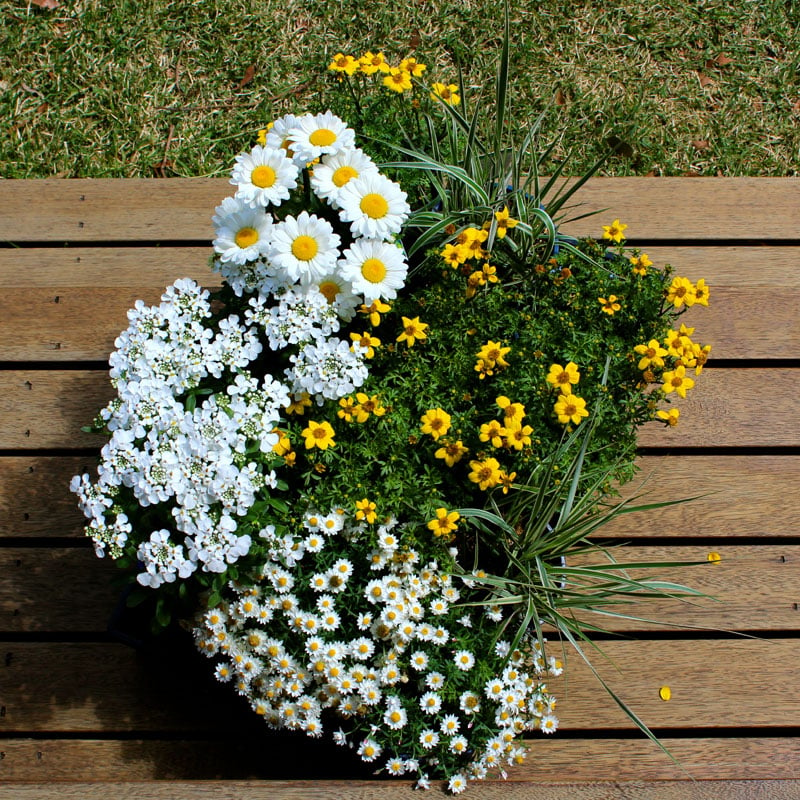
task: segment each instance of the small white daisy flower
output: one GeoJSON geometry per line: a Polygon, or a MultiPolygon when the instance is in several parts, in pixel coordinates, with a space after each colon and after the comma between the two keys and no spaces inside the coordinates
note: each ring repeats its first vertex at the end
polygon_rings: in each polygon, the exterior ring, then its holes
{"type": "Polygon", "coordinates": [[[287,135],[296,156],[307,164],[324,155],[336,153],[345,148],[354,148],[355,138],[354,131],[350,128],[338,117],[328,110],[322,114],[313,115],[309,114],[299,118],[287,135]]]}
{"type": "Polygon", "coordinates": [[[455,664],[458,669],[464,671],[468,671],[475,665],[475,658],[473,654],[466,650],[461,650],[455,653],[454,660],[455,664]]]}
{"type": "Polygon", "coordinates": [[[547,734],[555,732],[558,726],[558,719],[552,715],[544,715],[539,724],[540,730],[547,734]]]}
{"type": "Polygon", "coordinates": [[[372,762],[378,758],[382,750],[381,746],[372,739],[366,738],[360,745],[357,752],[364,762],[372,762]]]}
{"type": "Polygon", "coordinates": [[[379,173],[368,173],[350,181],[343,187],[339,195],[340,215],[343,221],[351,223],[351,231],[357,236],[378,239],[386,239],[399,232],[410,212],[407,195],[396,183],[379,173]]]}
{"type": "Polygon", "coordinates": [[[395,245],[376,239],[355,240],[343,255],[343,259],[338,262],[339,274],[351,283],[354,292],[362,294],[367,305],[379,299],[394,299],[397,295],[397,290],[404,286],[408,268],[401,250],[395,245]]]}
{"type": "Polygon", "coordinates": [[[440,696],[434,692],[427,692],[420,697],[419,703],[422,710],[428,714],[434,714],[438,712],[441,707],[442,701],[440,696]]]}
{"type": "Polygon", "coordinates": [[[212,242],[221,262],[232,262],[236,264],[243,265],[250,261],[254,261],[268,252],[272,230],[272,218],[262,209],[250,208],[234,198],[228,197],[218,206],[212,219],[215,228],[216,238],[212,242]]]}
{"type": "Polygon", "coordinates": [[[454,794],[458,794],[464,792],[467,787],[467,779],[464,775],[457,773],[451,776],[448,783],[448,789],[454,794]]]}
{"type": "Polygon", "coordinates": [[[450,714],[443,718],[440,724],[440,730],[444,735],[449,736],[457,734],[460,728],[460,722],[457,716],[450,714]]]}
{"type": "Polygon", "coordinates": [[[241,153],[236,158],[236,164],[232,172],[231,183],[237,186],[235,197],[252,208],[261,207],[271,204],[276,206],[290,197],[290,190],[297,187],[298,168],[286,155],[285,151],[279,149],[267,148],[256,145],[250,153],[241,153]]]}
{"type": "Polygon", "coordinates": [[[437,745],[439,741],[439,733],[432,729],[425,729],[420,733],[419,740],[423,748],[427,750],[431,749],[437,745]]]}
{"type": "Polygon", "coordinates": [[[379,172],[376,165],[360,148],[344,150],[322,158],[320,164],[314,166],[311,181],[311,185],[314,191],[319,197],[329,201],[334,208],[338,208],[338,197],[343,187],[352,180],[366,174],[379,172]]]}
{"type": "Polygon", "coordinates": [[[273,226],[271,244],[268,255],[271,264],[284,272],[294,282],[300,281],[304,284],[316,283],[333,269],[339,256],[340,237],[334,233],[330,223],[304,211],[298,217],[288,216],[281,222],[273,226]]]}

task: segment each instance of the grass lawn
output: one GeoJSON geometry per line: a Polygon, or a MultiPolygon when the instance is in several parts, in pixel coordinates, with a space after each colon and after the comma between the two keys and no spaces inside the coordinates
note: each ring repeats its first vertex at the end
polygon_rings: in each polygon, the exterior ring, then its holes
{"type": "MultiPolygon", "coordinates": [[[[110,3],[90,0],[0,0],[0,174],[4,177],[136,177],[222,175],[229,170],[234,155],[254,143],[254,132],[279,113],[336,108],[336,77],[325,68],[337,51],[359,55],[368,49],[381,50],[394,62],[410,54],[429,65],[426,79],[453,83],[460,63],[470,96],[492,86],[502,26],[499,3],[476,0],[411,0],[398,4],[342,0],[119,0],[110,3]]],[[[606,174],[797,175],[800,162],[800,59],[797,34],[800,8],[795,0],[664,0],[597,3],[561,0],[512,0],[512,107],[518,127],[545,111],[544,142],[560,137],[555,159],[574,149],[569,172],[580,173],[613,144],[619,152],[606,166],[606,174]]],[[[388,103],[403,101],[382,88],[388,103]]]]}

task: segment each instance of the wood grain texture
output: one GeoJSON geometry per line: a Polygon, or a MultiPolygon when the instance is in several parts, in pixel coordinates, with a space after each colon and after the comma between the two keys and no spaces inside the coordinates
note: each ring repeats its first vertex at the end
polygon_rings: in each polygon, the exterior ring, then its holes
{"type": "MultiPolygon", "coordinates": [[[[148,305],[159,304],[163,290],[161,286],[126,287],[105,288],[65,287],[9,289],[0,294],[0,361],[105,361],[114,347],[115,339],[128,324],[127,312],[139,298],[148,305]]],[[[712,361],[718,359],[763,359],[790,358],[800,350],[800,288],[721,288],[714,289],[713,301],[709,308],[693,307],[680,321],[696,328],[695,341],[712,344],[712,361]],[[765,326],[762,309],[770,307],[770,324],[765,326]]]]}
{"type": "Polygon", "coordinates": [[[91,424],[99,411],[115,395],[105,371],[52,370],[46,371],[11,371],[0,372],[0,449],[81,448],[102,446],[102,437],[81,432],[81,427],[91,424]]]}
{"type": "MultiPolygon", "coordinates": [[[[308,800],[312,797],[321,800],[418,800],[419,793],[410,782],[395,780],[391,781],[340,781],[224,782],[67,783],[50,785],[17,783],[0,787],[0,800],[94,800],[179,800],[308,800]]],[[[573,800],[721,800],[799,800],[800,785],[792,781],[709,781],[690,784],[683,782],[646,782],[642,781],[576,784],[562,782],[544,785],[536,782],[516,781],[512,779],[507,781],[486,781],[472,788],[472,795],[487,800],[573,800]]],[[[430,798],[452,797],[442,786],[435,786],[424,796],[430,798]]]]}
{"type": "Polygon", "coordinates": [[[640,430],[638,441],[640,447],[698,447],[745,447],[796,446],[800,440],[800,431],[794,423],[800,414],[800,394],[797,389],[800,372],[787,368],[763,369],[706,369],[697,380],[696,384],[684,400],[671,395],[673,402],[682,411],[679,426],[668,428],[657,422],[646,423],[640,430]]]}
{"type": "MultiPolygon", "coordinates": [[[[679,426],[669,428],[655,421],[642,426],[639,441],[641,447],[800,446],[800,428],[794,423],[800,416],[800,395],[797,391],[800,370],[791,368],[754,368],[740,370],[706,369],[685,400],[676,399],[682,415],[679,426]]],[[[0,373],[0,448],[69,448],[99,446],[103,442],[96,436],[80,433],[80,427],[89,424],[113,394],[106,372],[99,370],[60,370],[40,371],[11,370],[0,373]]]]}
{"type": "Polygon", "coordinates": [[[693,497],[692,501],[660,509],[649,514],[642,512],[620,517],[602,529],[602,535],[624,538],[646,536],[703,537],[731,537],[754,536],[784,537],[797,535],[796,521],[797,493],[800,482],[800,459],[794,456],[744,456],[718,454],[681,456],[643,456],[636,461],[640,471],[637,477],[622,489],[622,496],[629,499],[644,494],[638,502],[664,502],[693,497]]]}
{"type": "MultiPolygon", "coordinates": [[[[161,642],[141,653],[120,645],[100,643],[8,642],[4,645],[5,666],[1,668],[5,714],[0,717],[0,733],[27,735],[34,732],[164,731],[206,735],[212,731],[235,729],[244,735],[260,727],[260,720],[229,687],[215,683],[211,675],[211,662],[193,650],[189,641],[161,642]]],[[[738,638],[698,640],[613,640],[602,642],[602,655],[591,650],[590,659],[607,683],[653,729],[673,728],[712,731],[716,728],[744,727],[750,731],[800,726],[800,688],[795,678],[800,649],[800,638],[754,639],[738,638]],[[664,703],[659,696],[659,687],[670,685],[673,699],[664,703]]],[[[577,654],[567,652],[565,677],[547,682],[559,701],[557,712],[563,730],[635,730],[629,719],[613,702],[577,654]]]]}
{"type": "MultiPolygon", "coordinates": [[[[215,206],[234,191],[226,179],[193,178],[168,180],[149,179],[7,180],[0,182],[0,241],[23,242],[49,241],[54,242],[212,240],[211,219],[215,206]]],[[[574,208],[567,211],[567,217],[607,208],[596,216],[563,226],[564,231],[576,235],[600,235],[602,226],[617,216],[627,223],[630,239],[767,240],[793,238],[800,222],[800,179],[796,178],[608,178],[593,178],[574,198],[574,208]]]]}
{"type": "Polygon", "coordinates": [[[8,456],[0,458],[0,538],[11,537],[83,537],[83,526],[87,523],[76,503],[76,497],[68,489],[72,475],[88,473],[96,478],[97,459],[93,457],[77,456],[56,457],[48,456],[27,456],[21,457],[8,456]]]}
{"type": "MultiPolygon", "coordinates": [[[[611,631],[666,631],[694,629],[717,631],[780,631],[800,629],[800,546],[773,545],[765,546],[715,546],[722,560],[711,565],[706,559],[710,547],[664,547],[622,546],[611,551],[618,562],[701,561],[700,565],[631,572],[636,577],[678,582],[716,599],[692,598],[689,602],[680,600],[646,601],[610,607],[609,611],[642,618],[646,621],[619,619],[602,614],[585,614],[578,617],[611,631]]],[[[0,632],[72,632],[105,631],[120,596],[113,583],[119,572],[110,558],[99,559],[87,548],[0,547],[0,632]]],[[[608,563],[602,557],[570,559],[571,567],[592,563],[608,563]]]]}
{"type": "MultiPolygon", "coordinates": [[[[228,732],[221,738],[186,740],[148,739],[7,739],[2,742],[2,773],[5,781],[47,781],[246,780],[298,780],[306,776],[308,762],[313,762],[320,780],[350,778],[367,773],[351,754],[325,740],[299,739],[289,734],[242,736],[228,732]],[[296,757],[302,747],[303,761],[296,757]]],[[[546,788],[542,782],[559,782],[567,775],[572,782],[595,782],[603,774],[620,781],[655,781],[678,780],[689,776],[698,781],[731,779],[768,780],[796,778],[800,767],[800,739],[779,737],[758,738],[671,738],[665,735],[659,738],[678,761],[678,766],[651,742],[643,739],[568,739],[557,735],[528,742],[529,757],[524,763],[509,770],[509,782],[537,781],[537,792],[546,788]]]]}
{"type": "Polygon", "coordinates": [[[92,548],[4,548],[0,549],[0,574],[4,575],[0,587],[0,632],[90,632],[105,631],[112,613],[120,600],[120,591],[113,582],[120,574],[111,559],[97,559],[92,548]]]}
{"type": "MultiPolygon", "coordinates": [[[[618,619],[600,614],[579,614],[579,618],[613,631],[677,630],[691,628],[702,630],[775,631],[798,629],[800,623],[800,546],[771,545],[767,546],[716,546],[712,550],[722,557],[718,562],[708,562],[709,547],[617,547],[610,551],[617,561],[645,563],[673,561],[702,562],[698,565],[651,570],[631,570],[626,573],[637,579],[664,580],[680,584],[705,594],[707,598],[688,598],[684,600],[646,600],[607,607],[608,612],[644,618],[644,620],[618,619]]],[[[609,559],[596,554],[569,559],[569,565],[607,564],[609,559]]]]}
{"type": "MultiPolygon", "coordinates": [[[[679,504],[647,513],[643,512],[622,516],[603,528],[602,536],[624,539],[658,536],[667,536],[690,540],[699,537],[797,537],[795,517],[797,488],[800,484],[800,457],[789,455],[736,456],[721,454],[712,456],[643,456],[638,459],[639,475],[623,489],[622,496],[631,498],[644,492],[641,502],[664,502],[701,495],[691,502],[679,504]]],[[[72,475],[87,473],[96,478],[96,458],[84,456],[0,456],[0,540],[6,537],[83,537],[84,518],[77,508],[75,497],[67,489],[72,475]]]]}

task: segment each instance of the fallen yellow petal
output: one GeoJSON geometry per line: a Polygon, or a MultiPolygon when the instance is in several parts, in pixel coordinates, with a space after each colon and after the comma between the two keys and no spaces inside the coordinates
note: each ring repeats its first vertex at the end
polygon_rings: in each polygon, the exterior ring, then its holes
{"type": "Polygon", "coordinates": [[[707,561],[716,563],[721,561],[721,555],[717,552],[713,551],[708,553],[707,557],[707,561]]]}
{"type": "Polygon", "coordinates": [[[669,701],[671,698],[671,690],[669,686],[662,686],[659,690],[659,694],[660,698],[664,701],[669,701]]]}

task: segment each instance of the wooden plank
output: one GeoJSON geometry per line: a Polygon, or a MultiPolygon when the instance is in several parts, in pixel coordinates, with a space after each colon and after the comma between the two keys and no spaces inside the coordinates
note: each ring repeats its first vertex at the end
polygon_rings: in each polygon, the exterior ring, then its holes
{"type": "MultiPolygon", "coordinates": [[[[147,179],[9,180],[0,182],[0,242],[155,241],[211,240],[213,234],[210,219],[215,206],[234,191],[226,179],[193,178],[170,180],[147,179]]],[[[708,178],[688,181],[682,178],[597,178],[593,178],[574,198],[578,206],[568,212],[573,216],[600,209],[609,209],[600,214],[563,227],[574,235],[600,235],[602,226],[616,216],[629,225],[629,238],[655,240],[761,240],[793,238],[800,220],[799,178],[708,178]]]]}
{"type": "MultiPolygon", "coordinates": [[[[161,288],[181,277],[190,277],[208,286],[214,286],[219,277],[209,267],[207,262],[212,253],[210,243],[207,247],[182,246],[140,247],[95,247],[79,244],[65,247],[0,248],[0,287],[5,289],[26,288],[78,288],[147,286],[161,288]]],[[[685,275],[694,281],[704,277],[711,288],[714,302],[717,287],[779,289],[798,288],[798,248],[791,246],[706,245],[701,247],[671,246],[646,247],[646,251],[657,266],[671,264],[678,274],[685,275]]]]}
{"type": "Polygon", "coordinates": [[[139,298],[148,304],[158,304],[163,290],[154,288],[141,289],[119,288],[93,289],[28,289],[11,290],[0,297],[0,361],[105,361],[114,347],[115,338],[128,326],[127,311],[139,298]]]}
{"type": "Polygon", "coordinates": [[[90,424],[100,410],[115,395],[105,371],[56,370],[42,371],[0,371],[0,449],[7,448],[39,449],[44,448],[81,448],[102,446],[102,437],[81,432],[81,427],[90,424]]]}
{"type": "MultiPolygon", "coordinates": [[[[139,298],[149,305],[159,303],[163,290],[161,286],[142,286],[138,288],[123,287],[103,288],[66,287],[9,289],[0,294],[0,361],[106,361],[120,331],[128,326],[126,312],[139,298]]],[[[712,343],[712,359],[762,359],[785,358],[800,350],[800,315],[795,311],[800,305],[800,288],[759,288],[720,288],[715,290],[713,302],[709,308],[692,308],[680,321],[696,327],[695,340],[703,344],[712,343]],[[765,326],[762,309],[770,307],[770,324],[765,326]]]]}
{"type": "Polygon", "coordinates": [[[77,507],[76,498],[68,489],[72,475],[89,473],[96,477],[97,458],[81,456],[53,457],[44,456],[0,457],[0,539],[7,537],[84,537],[83,528],[87,521],[77,507]]]}
{"type": "MultiPolygon", "coordinates": [[[[671,506],[650,514],[642,513],[622,516],[602,529],[602,536],[626,539],[657,536],[669,536],[690,539],[700,537],[797,537],[795,514],[797,488],[800,484],[800,457],[787,455],[769,456],[675,456],[644,456],[639,459],[640,474],[623,488],[623,496],[630,497],[644,493],[641,502],[661,502],[702,495],[691,502],[671,506]]],[[[72,475],[87,473],[95,477],[96,459],[89,457],[18,456],[0,458],[0,540],[5,537],[65,536],[82,538],[85,521],[67,487],[72,475]]]]}
{"type": "MultiPolygon", "coordinates": [[[[35,784],[16,783],[0,787],[0,800],[105,800],[111,796],[118,800],[250,800],[306,800],[310,797],[326,800],[417,800],[420,794],[409,781],[302,781],[274,782],[210,782],[83,783],[35,784]]],[[[505,781],[491,780],[471,785],[472,796],[488,800],[565,800],[707,800],[799,800],[800,784],[793,780],[674,782],[596,782],[584,784],[564,783],[542,784],[534,782],[512,780],[505,781]]],[[[442,786],[437,785],[424,796],[446,798],[453,796],[442,786]]]]}
{"type": "Polygon", "coordinates": [[[121,576],[111,559],[97,559],[92,548],[0,548],[0,574],[4,575],[0,587],[0,632],[38,632],[45,631],[88,632],[105,631],[112,613],[120,600],[120,591],[113,580],[121,576]]]}
{"type": "MultiPolygon", "coordinates": [[[[3,692],[0,730],[6,735],[29,735],[35,732],[161,731],[203,733],[235,729],[242,736],[264,724],[229,687],[217,684],[211,676],[211,663],[195,652],[187,636],[176,636],[139,653],[119,645],[100,643],[50,643],[8,642],[4,645],[3,692]]],[[[738,727],[764,730],[800,726],[800,687],[795,679],[800,649],[800,638],[758,639],[706,639],[613,640],[601,642],[602,655],[591,650],[590,659],[605,681],[651,728],[701,730],[738,727]],[[670,685],[673,699],[666,703],[659,698],[659,688],[670,685]]],[[[568,652],[564,677],[547,682],[559,701],[557,711],[563,730],[635,730],[628,717],[616,706],[577,654],[568,652]]],[[[555,655],[558,645],[550,644],[555,655]]]]}
{"type": "MultiPolygon", "coordinates": [[[[780,631],[800,629],[800,546],[777,545],[761,546],[717,546],[713,550],[721,555],[721,562],[708,564],[709,546],[690,547],[679,545],[668,547],[618,547],[612,552],[618,562],[701,561],[703,565],[633,572],[635,576],[680,583],[709,595],[713,599],[693,598],[690,603],[678,600],[646,601],[609,608],[618,613],[645,618],[645,622],[594,614],[579,615],[583,619],[611,631],[666,631],[694,629],[717,631],[780,631]]],[[[91,548],[0,547],[0,572],[5,578],[0,584],[0,632],[71,632],[104,631],[119,599],[119,572],[110,558],[98,559],[91,548]]],[[[571,564],[608,563],[602,556],[576,558],[571,564]]]]}
{"type": "MultiPolygon", "coordinates": [[[[2,742],[2,773],[5,781],[111,781],[182,780],[307,779],[310,763],[318,779],[353,778],[363,772],[352,755],[326,740],[300,739],[292,734],[265,734],[243,738],[234,734],[221,739],[197,740],[129,739],[7,739],[2,742]],[[296,758],[302,746],[303,760],[296,758]],[[271,753],[267,761],[264,752],[271,753]]],[[[556,735],[528,741],[529,759],[509,771],[509,782],[535,781],[559,782],[567,775],[571,781],[595,782],[601,775],[614,776],[615,780],[660,781],[690,777],[705,782],[710,776],[718,780],[770,780],[795,778],[800,764],[800,739],[779,737],[685,738],[659,737],[679,763],[679,767],[648,740],[609,738],[597,739],[567,738],[556,735]]]]}
{"type": "MultiPolygon", "coordinates": [[[[579,614],[579,618],[612,631],[684,630],[690,628],[702,630],[770,631],[793,630],[800,626],[800,546],[716,546],[712,551],[722,557],[718,562],[707,562],[710,547],[616,547],[610,552],[618,562],[663,562],[672,560],[705,562],[700,565],[653,570],[632,570],[627,574],[638,579],[647,578],[675,582],[704,593],[707,597],[688,600],[642,600],[638,602],[607,607],[610,612],[643,618],[647,621],[619,619],[598,614],[579,614]]],[[[608,559],[598,553],[570,560],[570,565],[608,564],[608,559]]]]}
{"type": "MultiPolygon", "coordinates": [[[[800,446],[800,430],[794,423],[800,415],[800,395],[797,391],[800,370],[789,368],[754,368],[737,370],[725,369],[706,369],[685,400],[677,400],[682,415],[680,424],[672,429],[657,422],[645,424],[640,431],[639,443],[645,447],[800,446]]],[[[98,446],[103,442],[96,436],[80,433],[80,427],[89,424],[101,407],[114,396],[105,371],[59,370],[44,371],[26,370],[0,372],[0,448],[69,448],[98,446]]]]}
{"type": "Polygon", "coordinates": [[[800,439],[791,429],[796,427],[793,422],[800,416],[800,394],[797,389],[800,372],[787,368],[755,369],[705,369],[684,401],[672,395],[674,404],[681,409],[681,421],[678,426],[670,428],[657,422],[647,423],[640,428],[639,447],[746,447],[797,446],[800,439]]]}
{"type": "Polygon", "coordinates": [[[128,287],[137,286],[161,289],[182,277],[189,277],[209,287],[220,280],[207,264],[212,251],[210,242],[206,247],[179,246],[175,247],[95,247],[82,245],[67,247],[43,248],[16,248],[0,249],[0,286],[6,289],[21,288],[57,289],[128,287]]]}
{"type": "Polygon", "coordinates": [[[658,536],[692,537],[797,536],[795,520],[797,489],[800,484],[800,459],[794,456],[739,456],[718,454],[707,456],[647,456],[639,458],[640,474],[622,489],[622,496],[629,498],[642,494],[641,502],[664,502],[701,495],[697,499],[658,510],[650,515],[639,513],[620,517],[602,529],[602,535],[624,538],[658,536]]]}

